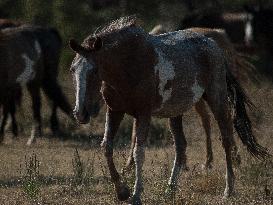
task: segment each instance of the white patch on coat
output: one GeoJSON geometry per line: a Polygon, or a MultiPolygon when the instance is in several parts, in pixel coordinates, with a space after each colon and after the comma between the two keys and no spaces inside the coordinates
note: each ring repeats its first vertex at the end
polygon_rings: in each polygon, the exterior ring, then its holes
{"type": "Polygon", "coordinates": [[[197,79],[195,76],[195,81],[191,89],[193,93],[193,103],[199,102],[197,101],[200,99],[204,92],[204,88],[199,85],[197,81],[197,79]]]}
{"type": "Polygon", "coordinates": [[[107,143],[108,143],[107,138],[109,136],[110,132],[110,128],[109,125],[110,127],[109,123],[110,125],[109,120],[109,112],[106,112],[105,128],[104,135],[103,139],[101,143],[101,147],[106,147],[107,143]]]}
{"type": "MultiPolygon", "coordinates": [[[[31,80],[33,80],[35,76],[35,70],[33,68],[35,61],[30,59],[27,54],[22,54],[21,58],[22,57],[24,59],[25,63],[25,68],[23,72],[23,74],[22,72],[18,78],[17,76],[16,82],[21,83],[19,84],[24,85],[31,80]]],[[[37,62],[40,57],[41,53],[41,47],[38,41],[35,41],[34,46],[36,53],[36,60],[37,62]]]]}
{"type": "Polygon", "coordinates": [[[71,66],[75,71],[74,75],[76,82],[76,100],[75,111],[78,111],[83,108],[82,107],[85,97],[86,90],[86,86],[87,82],[86,83],[87,72],[93,69],[93,65],[84,57],[78,55],[78,53],[76,57],[73,61],[71,66]]]}
{"type": "Polygon", "coordinates": [[[163,52],[161,50],[156,48],[155,50],[158,56],[158,62],[155,67],[155,74],[156,76],[158,72],[159,78],[159,94],[162,98],[162,101],[161,108],[167,100],[171,97],[172,89],[172,88],[167,89],[169,90],[164,89],[166,85],[169,80],[171,81],[174,79],[175,75],[174,67],[171,62],[167,60],[164,56],[163,52]]]}
{"type": "Polygon", "coordinates": [[[22,54],[21,58],[22,57],[24,59],[25,63],[25,68],[23,72],[23,73],[20,74],[18,78],[17,76],[16,82],[22,84],[20,85],[25,85],[28,81],[32,80],[35,76],[35,71],[33,69],[34,61],[29,58],[26,54],[22,54]]]}
{"type": "Polygon", "coordinates": [[[244,39],[246,44],[249,45],[253,39],[253,29],[251,23],[251,21],[248,21],[245,26],[245,37],[244,39]]]}
{"type": "Polygon", "coordinates": [[[34,45],[36,52],[38,56],[39,59],[41,52],[41,47],[38,41],[35,41],[35,45],[34,45]]]}

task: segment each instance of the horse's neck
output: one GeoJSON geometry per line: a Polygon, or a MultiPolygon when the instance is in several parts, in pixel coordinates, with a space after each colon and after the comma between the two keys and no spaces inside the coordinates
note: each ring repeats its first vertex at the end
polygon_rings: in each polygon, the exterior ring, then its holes
{"type": "Polygon", "coordinates": [[[100,73],[103,80],[104,80],[113,86],[124,82],[124,86],[132,86],[136,85],[138,81],[142,80],[141,78],[143,77],[142,73],[147,72],[146,68],[149,63],[152,66],[155,60],[153,54],[153,48],[146,39],[146,37],[133,35],[129,34],[126,39],[120,40],[114,47],[110,48],[106,48],[105,52],[101,54],[98,61],[102,68],[100,73]]]}

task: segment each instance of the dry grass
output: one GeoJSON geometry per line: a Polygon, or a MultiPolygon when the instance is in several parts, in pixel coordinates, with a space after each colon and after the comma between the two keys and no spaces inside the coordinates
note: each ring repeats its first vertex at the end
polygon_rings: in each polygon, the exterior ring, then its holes
{"type": "MultiPolygon", "coordinates": [[[[101,148],[98,146],[103,132],[104,118],[103,113],[89,125],[81,127],[74,124],[63,115],[61,115],[62,128],[67,131],[62,137],[67,140],[60,140],[49,135],[47,122],[45,122],[44,138],[37,139],[37,143],[30,147],[25,146],[30,130],[30,120],[22,120],[30,118],[29,110],[25,108],[19,114],[20,123],[24,129],[23,133],[18,139],[12,141],[10,136],[6,137],[5,144],[0,147],[0,204],[64,204],[68,205],[87,204],[126,204],[117,201],[113,187],[110,181],[108,172],[101,148]],[[30,178],[26,174],[27,168],[25,161],[30,159],[34,152],[40,165],[35,173],[35,182],[38,186],[37,194],[33,198],[25,191],[24,184],[30,178]],[[77,147],[78,153],[74,152],[77,147]]],[[[211,204],[273,204],[273,164],[269,162],[259,162],[250,157],[240,142],[238,142],[243,163],[240,168],[235,168],[236,180],[235,186],[236,194],[228,200],[222,200],[225,183],[224,177],[225,171],[224,153],[219,138],[219,131],[214,122],[213,129],[213,140],[214,162],[213,169],[208,172],[202,170],[201,166],[205,161],[205,136],[196,112],[190,111],[184,116],[185,132],[188,142],[187,152],[190,171],[180,174],[179,189],[173,199],[166,201],[164,191],[171,171],[173,158],[173,149],[171,145],[152,147],[146,148],[146,160],[144,166],[144,183],[143,204],[192,204],[196,205],[211,204]]],[[[251,114],[255,132],[261,144],[267,146],[273,152],[273,88],[267,85],[259,89],[252,88],[249,93],[257,107],[251,114]]],[[[117,146],[114,153],[118,171],[125,164],[129,146],[117,146]]],[[[154,120],[151,137],[164,131],[165,142],[170,141],[170,134],[163,127],[166,120],[154,120]]],[[[122,124],[119,136],[130,135],[130,118],[122,124]]],[[[127,173],[123,178],[133,188],[134,178],[134,173],[127,173]]],[[[43,118],[48,118],[48,106],[43,106],[43,118]]],[[[73,101],[73,93],[71,92],[69,100],[73,101]]],[[[27,97],[24,102],[29,103],[27,97]]],[[[70,87],[64,88],[71,91],[70,87]]],[[[124,142],[116,141],[123,144],[124,142]]]]}
{"type": "MultiPolygon", "coordinates": [[[[61,142],[53,139],[39,139],[36,144],[29,148],[24,145],[25,139],[20,140],[11,145],[2,146],[0,152],[1,157],[0,164],[0,204],[114,204],[119,204],[116,199],[113,188],[108,176],[109,176],[104,158],[102,155],[100,148],[87,149],[80,144],[72,141],[61,142]],[[39,192],[35,198],[29,197],[24,190],[23,183],[26,178],[24,174],[25,170],[25,156],[30,157],[34,152],[40,164],[38,180],[39,184],[39,192]],[[75,150],[76,146],[78,150],[81,162],[84,168],[81,180],[75,183],[75,177],[79,177],[75,171],[75,150]]],[[[246,152],[242,149],[241,153],[244,161],[241,167],[235,170],[237,178],[236,183],[236,195],[227,201],[222,201],[222,195],[224,188],[224,173],[225,173],[223,157],[223,151],[218,140],[214,140],[214,150],[215,158],[213,170],[205,173],[201,168],[201,164],[204,160],[204,144],[203,140],[193,142],[189,147],[188,151],[190,171],[183,173],[180,178],[179,189],[173,202],[169,201],[166,202],[163,194],[171,169],[173,157],[173,150],[170,146],[163,148],[148,148],[146,154],[146,159],[144,167],[144,177],[145,191],[143,195],[144,204],[269,204],[273,202],[273,194],[272,163],[265,164],[251,159],[246,152]]],[[[115,159],[119,171],[125,163],[125,156],[128,149],[115,149],[115,159]]],[[[133,182],[133,174],[128,173],[125,178],[132,188],[133,182]]],[[[270,144],[269,138],[262,140],[262,144],[270,144]]]]}

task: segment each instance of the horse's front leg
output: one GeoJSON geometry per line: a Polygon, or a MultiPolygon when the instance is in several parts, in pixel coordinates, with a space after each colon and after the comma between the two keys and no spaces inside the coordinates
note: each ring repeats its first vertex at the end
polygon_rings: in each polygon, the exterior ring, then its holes
{"type": "Polygon", "coordinates": [[[38,84],[34,83],[30,83],[26,85],[31,96],[32,102],[32,106],[34,122],[33,122],[31,134],[30,138],[28,140],[27,145],[31,145],[34,140],[35,142],[36,137],[40,137],[41,135],[41,112],[40,114],[41,104],[40,87],[38,84]]]}
{"type": "Polygon", "coordinates": [[[18,128],[15,113],[16,115],[16,106],[15,102],[11,101],[10,102],[10,112],[12,123],[12,128],[13,136],[16,137],[18,136],[18,128]]]}
{"type": "Polygon", "coordinates": [[[7,105],[5,103],[3,106],[3,116],[0,129],[0,143],[2,143],[4,139],[4,135],[5,127],[7,122],[9,110],[7,105]]]}
{"type": "Polygon", "coordinates": [[[178,176],[179,178],[180,170],[183,168],[187,169],[186,164],[186,150],[187,144],[183,130],[182,121],[182,116],[176,116],[178,117],[170,118],[169,121],[170,130],[171,132],[173,137],[175,148],[175,158],[171,176],[168,183],[168,187],[166,191],[167,194],[171,194],[171,193],[175,192],[177,184],[178,176]]]}
{"type": "Polygon", "coordinates": [[[135,174],[136,178],[135,180],[134,191],[132,199],[132,204],[135,205],[140,205],[141,203],[141,194],[143,189],[142,178],[142,169],[144,161],[145,155],[145,143],[148,133],[150,124],[151,116],[152,115],[146,115],[144,116],[138,116],[135,120],[135,133],[136,139],[135,143],[133,157],[134,155],[135,167],[135,174]]]}
{"type": "Polygon", "coordinates": [[[124,173],[132,169],[132,168],[134,164],[134,155],[133,157],[134,150],[136,139],[136,120],[134,119],[132,131],[131,140],[131,145],[129,155],[125,166],[122,170],[122,173],[124,173]]]}
{"type": "Polygon", "coordinates": [[[57,105],[54,101],[52,107],[52,111],[50,119],[50,124],[52,133],[54,136],[58,136],[59,132],[59,124],[57,116],[57,105]]]}
{"type": "MultiPolygon", "coordinates": [[[[232,147],[234,144],[232,119],[229,104],[228,106],[227,92],[224,90],[218,90],[212,89],[207,92],[207,101],[214,115],[219,127],[222,139],[222,144],[225,152],[226,162],[226,186],[224,194],[224,198],[226,198],[233,194],[234,190],[234,186],[235,176],[233,171],[232,152],[232,147]]],[[[219,89],[219,85],[217,88],[215,85],[215,88],[219,89]]]]}
{"type": "Polygon", "coordinates": [[[124,114],[123,112],[117,112],[113,111],[108,108],[107,108],[104,137],[103,141],[101,145],[103,147],[105,147],[105,152],[104,152],[109,170],[112,182],[113,182],[115,187],[118,199],[121,201],[127,200],[130,196],[130,191],[126,184],[122,183],[120,177],[119,173],[118,173],[113,160],[113,140],[119,127],[121,121],[122,121],[124,114]]]}

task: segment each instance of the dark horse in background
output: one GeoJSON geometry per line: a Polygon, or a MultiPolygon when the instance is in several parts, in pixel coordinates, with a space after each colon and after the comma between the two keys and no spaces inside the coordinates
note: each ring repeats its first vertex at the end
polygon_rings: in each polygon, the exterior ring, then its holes
{"type": "MultiPolygon", "coordinates": [[[[1,105],[2,107],[2,111],[3,115],[1,120],[0,135],[0,141],[2,141],[3,140],[5,127],[8,116],[8,114],[10,114],[12,122],[12,132],[14,136],[18,136],[18,128],[16,119],[15,115],[16,111],[16,107],[19,107],[21,104],[22,96],[22,92],[21,88],[18,84],[17,86],[13,86],[12,91],[11,89],[9,93],[2,89],[0,93],[0,112],[1,110],[1,105]]],[[[20,22],[7,19],[0,19],[0,30],[7,28],[20,26],[21,24],[20,22]]],[[[1,73],[3,77],[3,73],[1,71],[1,73]]]]}
{"type": "Polygon", "coordinates": [[[260,72],[273,81],[273,25],[273,9],[268,8],[264,8],[261,6],[257,7],[253,7],[247,6],[245,8],[247,12],[249,12],[252,16],[251,20],[250,18],[248,22],[248,23],[251,27],[251,34],[250,32],[246,39],[248,44],[252,44],[253,46],[257,48],[258,54],[260,58],[259,63],[262,66],[259,66],[260,70],[260,72]]]}
{"type": "MultiPolygon", "coordinates": [[[[1,40],[6,38],[4,36],[16,36],[13,38],[19,38],[18,42],[19,42],[25,39],[31,41],[35,40],[36,44],[34,45],[39,45],[41,51],[40,55],[39,62],[36,63],[34,59],[34,64],[37,64],[36,68],[38,72],[34,79],[29,80],[31,81],[26,82],[27,88],[31,96],[34,121],[31,137],[28,142],[29,145],[36,136],[41,136],[41,117],[40,110],[41,106],[40,89],[42,88],[47,97],[52,100],[53,104],[52,109],[52,114],[50,119],[51,129],[55,135],[57,134],[59,129],[59,125],[57,117],[57,108],[60,107],[65,113],[71,117],[72,111],[71,107],[63,93],[60,86],[57,81],[59,60],[62,44],[62,42],[59,33],[55,29],[49,28],[45,28],[37,26],[27,25],[18,26],[17,24],[13,25],[12,24],[7,28],[1,30],[1,40]]],[[[2,123],[2,127],[4,128],[6,119],[5,115],[8,112],[4,112],[4,115],[2,123]]],[[[8,57],[12,58],[13,52],[11,47],[8,57]]],[[[10,101],[10,104],[6,102],[6,105],[11,105],[10,108],[11,112],[14,106],[10,101]]],[[[19,95],[17,95],[13,103],[20,100],[19,95]]],[[[18,89],[22,89],[17,84],[17,93],[21,93],[18,89]]],[[[16,65],[19,67],[24,67],[24,65],[16,65]]],[[[10,110],[4,107],[3,110],[10,110]]],[[[15,69],[13,68],[4,68],[7,69],[15,69]]],[[[23,48],[21,52],[24,52],[23,48]]]]}
{"type": "Polygon", "coordinates": [[[240,85],[228,69],[228,64],[223,52],[212,39],[191,31],[178,31],[156,36],[146,33],[141,27],[136,24],[136,19],[132,17],[124,17],[112,22],[97,33],[87,37],[81,45],[74,40],[70,40],[70,47],[77,53],[71,65],[71,71],[75,80],[76,94],[76,105],[74,111],[75,116],[80,123],[88,123],[90,119],[90,110],[99,98],[98,90],[100,89],[107,106],[104,138],[102,144],[105,148],[105,155],[111,177],[119,200],[127,200],[130,196],[130,191],[125,182],[122,182],[113,160],[113,140],[125,113],[133,116],[135,122],[134,131],[136,138],[134,150],[135,172],[136,179],[132,199],[132,204],[137,205],[141,204],[141,194],[143,190],[142,170],[145,156],[145,140],[148,133],[151,117],[169,118],[169,123],[175,146],[175,158],[171,176],[168,183],[167,193],[170,194],[176,190],[177,182],[185,157],[185,136],[183,132],[182,117],[183,113],[202,99],[206,101],[211,109],[218,123],[222,138],[222,143],[225,152],[226,168],[226,184],[224,196],[228,197],[233,194],[234,184],[234,174],[232,166],[231,151],[233,141],[233,125],[241,140],[251,154],[262,159],[269,155],[264,147],[259,145],[252,133],[251,123],[246,112],[245,106],[249,101],[240,85]],[[230,116],[234,110],[235,115],[234,119],[230,116]]]}
{"type": "Polygon", "coordinates": [[[194,27],[218,28],[224,29],[229,37],[232,43],[236,44],[239,49],[246,49],[244,45],[245,38],[246,32],[250,32],[247,23],[251,17],[250,13],[244,12],[223,12],[216,9],[209,9],[203,12],[197,11],[193,12],[185,16],[181,21],[178,27],[178,30],[183,29],[194,27]]]}

